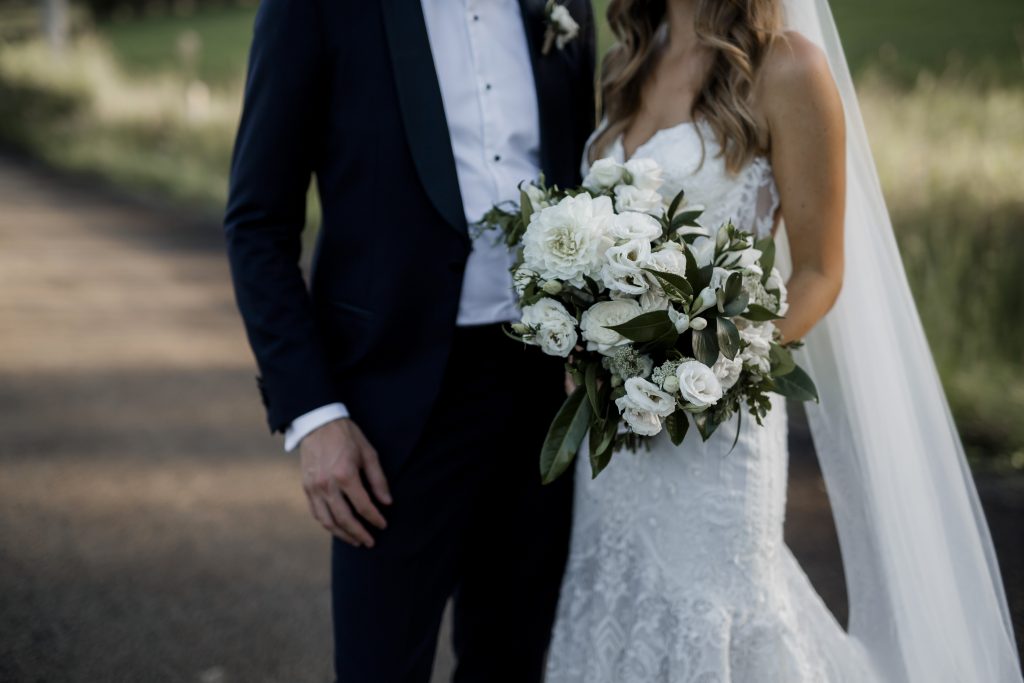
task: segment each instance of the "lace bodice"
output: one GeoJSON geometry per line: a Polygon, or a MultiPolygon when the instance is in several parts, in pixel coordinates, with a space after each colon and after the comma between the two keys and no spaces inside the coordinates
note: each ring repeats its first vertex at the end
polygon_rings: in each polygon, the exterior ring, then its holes
{"type": "MultiPolygon", "coordinates": [[[[770,232],[775,222],[779,204],[779,195],[769,160],[764,156],[757,156],[736,174],[729,173],[715,135],[708,125],[702,122],[686,122],[658,131],[634,151],[633,157],[650,157],[662,167],[665,181],[661,192],[669,200],[684,188],[687,204],[705,207],[701,222],[708,227],[717,227],[730,219],[738,227],[762,237],[770,232]]],[[[622,137],[618,136],[605,154],[621,162],[625,161],[622,137]]]]}
{"type": "MultiPolygon", "coordinates": [[[[674,447],[664,433],[654,439],[648,452],[618,452],[598,479],[591,479],[586,442],[578,459],[572,541],[547,668],[547,683],[866,683],[871,680],[860,644],[846,636],[815,592],[782,539],[788,463],[786,404],[774,395],[772,411],[759,427],[747,413],[734,449],[735,420],[722,426],[706,443],[692,427],[680,447],[674,447]]],[[[739,227],[763,235],[771,231],[780,202],[768,159],[757,157],[736,174],[728,174],[713,135],[701,124],[684,124],[659,132],[635,151],[634,157],[651,157],[663,167],[666,199],[685,187],[688,204],[704,204],[703,225],[712,228],[730,219],[739,227]]],[[[622,142],[618,139],[608,153],[623,162],[622,142]]]]}

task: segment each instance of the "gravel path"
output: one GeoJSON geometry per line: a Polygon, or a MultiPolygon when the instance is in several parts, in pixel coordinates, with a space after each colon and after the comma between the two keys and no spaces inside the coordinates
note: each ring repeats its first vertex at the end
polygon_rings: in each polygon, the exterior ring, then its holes
{"type": "MultiPolygon", "coordinates": [[[[279,441],[268,438],[253,381],[254,366],[234,307],[217,222],[135,202],[0,157],[0,681],[7,683],[187,682],[210,683],[324,683],[331,680],[327,537],[308,517],[293,458],[280,453],[279,441]]],[[[794,455],[787,536],[829,604],[842,616],[845,611],[841,570],[827,503],[800,421],[793,423],[794,455]]],[[[983,486],[1020,622],[1024,576],[1019,538],[1023,495],[1018,482],[994,482],[983,486]]],[[[450,657],[442,645],[437,679],[450,669],[450,657]]]]}

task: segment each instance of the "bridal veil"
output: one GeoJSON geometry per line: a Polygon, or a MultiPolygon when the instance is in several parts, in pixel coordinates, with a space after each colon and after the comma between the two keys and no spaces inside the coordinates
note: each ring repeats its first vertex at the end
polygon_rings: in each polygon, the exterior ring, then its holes
{"type": "MultiPolygon", "coordinates": [[[[800,359],[816,382],[821,403],[808,405],[807,413],[838,529],[850,602],[849,633],[866,648],[881,680],[890,683],[1009,683],[1022,681],[1009,614],[992,542],[951,413],[907,282],[864,129],[853,84],[827,0],[786,0],[786,25],[817,43],[826,52],[845,107],[848,153],[844,286],[834,308],[808,336],[800,359]]],[[[786,264],[785,239],[780,238],[780,260],[786,264]]]]}

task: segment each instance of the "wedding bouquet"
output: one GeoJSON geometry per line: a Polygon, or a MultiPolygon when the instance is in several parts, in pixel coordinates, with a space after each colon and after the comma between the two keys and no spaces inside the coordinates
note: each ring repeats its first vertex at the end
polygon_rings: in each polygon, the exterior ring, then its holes
{"type": "Polygon", "coordinates": [[[504,241],[519,254],[512,274],[523,318],[511,327],[510,335],[551,355],[567,358],[567,368],[577,387],[552,421],[540,458],[543,481],[551,482],[568,468],[589,431],[589,454],[593,477],[605,469],[616,449],[635,449],[665,429],[675,445],[681,444],[692,422],[704,440],[735,413],[738,439],[742,401],[759,424],[770,408],[769,392],[801,400],[817,400],[816,390],[808,375],[794,364],[790,351],[794,344],[780,345],[774,322],[787,311],[786,289],[774,261],[774,242],[770,236],[759,240],[729,223],[710,229],[700,224],[701,207],[687,205],[681,191],[667,206],[659,193],[663,174],[655,161],[641,158],[621,164],[609,158],[595,161],[581,187],[567,190],[546,186],[544,180],[521,184],[519,207],[511,203],[493,207],[480,222],[484,228],[499,230],[504,241]]]}

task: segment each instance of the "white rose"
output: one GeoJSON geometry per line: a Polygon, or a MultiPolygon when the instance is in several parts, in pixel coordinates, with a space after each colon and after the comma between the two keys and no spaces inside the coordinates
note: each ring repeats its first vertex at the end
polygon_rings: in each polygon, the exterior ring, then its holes
{"type": "Polygon", "coordinates": [[[615,402],[625,422],[634,433],[644,436],[653,436],[661,432],[662,428],[661,419],[654,413],[640,409],[628,395],[619,398],[615,402]]]}
{"type": "Polygon", "coordinates": [[[638,239],[650,242],[662,236],[662,226],[658,221],[649,215],[632,211],[628,211],[615,216],[609,228],[609,235],[618,240],[626,241],[638,239]]]}
{"type": "Polygon", "coordinates": [[[758,323],[752,323],[743,319],[737,319],[737,326],[741,340],[747,344],[738,356],[744,364],[751,367],[764,374],[768,373],[771,369],[770,360],[770,350],[773,339],[774,325],[769,321],[758,323]]]}
{"type": "Polygon", "coordinates": [[[689,360],[681,363],[676,373],[679,384],[679,391],[685,401],[699,408],[705,408],[715,404],[723,395],[722,385],[711,368],[696,360],[689,360]]]}
{"type": "Polygon", "coordinates": [[[622,181],[625,167],[609,157],[597,160],[591,166],[583,183],[583,187],[596,193],[600,193],[608,190],[622,181]]]}
{"type": "Polygon", "coordinates": [[[535,272],[544,280],[559,279],[579,287],[585,286],[584,275],[596,276],[604,261],[604,251],[611,243],[605,232],[614,214],[609,197],[592,198],[589,194],[581,194],[574,197],[566,197],[556,205],[534,212],[523,238],[524,266],[535,272]]]}
{"type": "Polygon", "coordinates": [[[633,295],[640,295],[649,289],[649,283],[641,268],[651,254],[651,247],[649,241],[642,239],[633,239],[621,245],[608,248],[605,253],[606,262],[601,271],[601,276],[605,285],[611,290],[633,295]]]}
{"type": "Polygon", "coordinates": [[[656,191],[662,186],[663,182],[662,168],[653,159],[647,158],[635,158],[625,162],[625,169],[630,175],[632,179],[630,184],[643,190],[656,191]]]}
{"type": "Polygon", "coordinates": [[[528,343],[539,346],[544,353],[554,356],[567,357],[576,345],[577,341],[576,321],[567,311],[562,304],[552,299],[545,298],[523,309],[521,323],[528,326],[534,331],[528,343]]]}
{"type": "Polygon", "coordinates": [[[674,412],[676,408],[676,401],[673,396],[663,391],[650,381],[639,377],[633,377],[625,381],[624,385],[626,396],[630,398],[633,404],[640,410],[652,413],[661,417],[666,417],[674,412]]]}
{"type": "Polygon", "coordinates": [[[628,344],[630,341],[617,332],[609,328],[629,321],[642,313],[640,306],[636,301],[631,299],[595,303],[581,315],[580,327],[583,339],[588,342],[587,349],[607,355],[610,350],[618,346],[628,344]]]}
{"type": "Polygon", "coordinates": [[[558,49],[563,49],[565,45],[577,36],[579,31],[579,24],[574,20],[569,11],[564,5],[556,4],[552,8],[550,14],[550,19],[558,27],[558,34],[556,41],[558,49]]]}
{"type": "Polygon", "coordinates": [[[718,359],[711,368],[716,377],[718,378],[723,390],[727,390],[734,386],[739,379],[743,368],[743,362],[738,354],[732,361],[725,356],[720,354],[718,359]]]}
{"type": "Polygon", "coordinates": [[[654,190],[643,189],[632,185],[619,185],[614,188],[616,210],[620,212],[632,211],[656,215],[661,215],[664,210],[664,202],[660,194],[654,190]]]}

